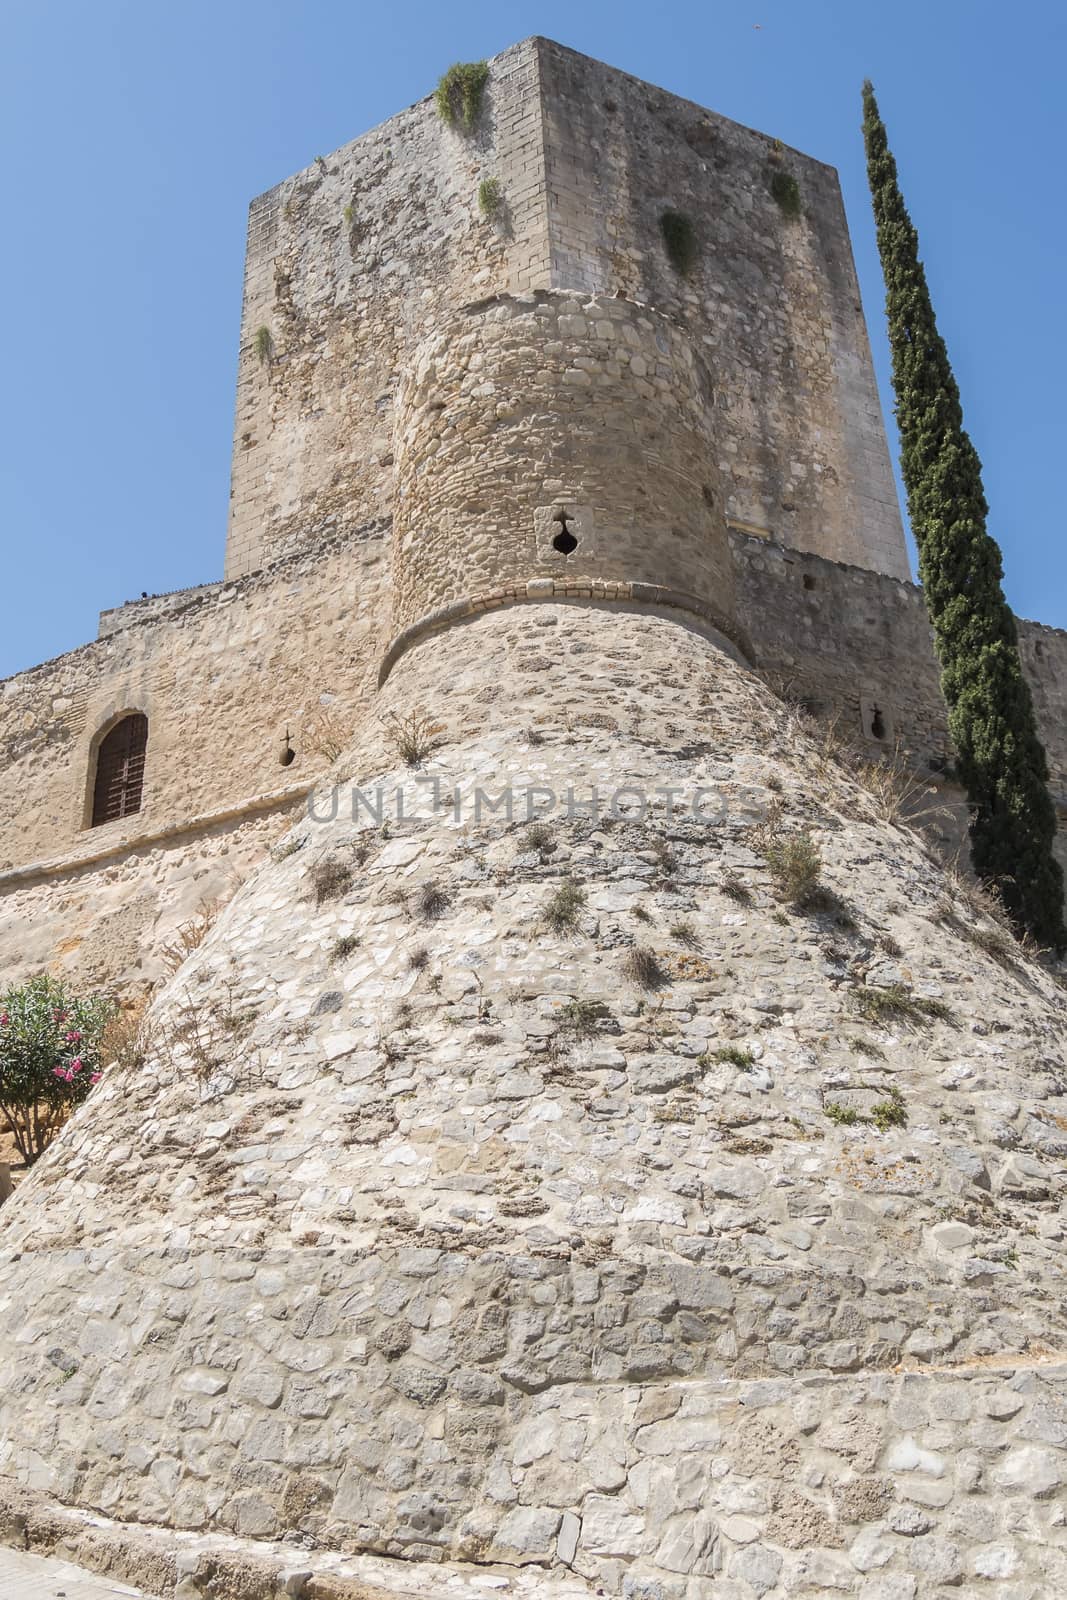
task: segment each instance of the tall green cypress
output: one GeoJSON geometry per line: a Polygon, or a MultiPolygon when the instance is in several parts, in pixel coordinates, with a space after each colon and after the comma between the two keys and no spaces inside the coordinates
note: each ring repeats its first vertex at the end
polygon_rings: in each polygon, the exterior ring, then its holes
{"type": "Polygon", "coordinates": [[[879,248],[887,292],[887,312],[903,476],[927,609],[933,629],[959,775],[971,803],[971,854],[976,874],[998,890],[1013,920],[1043,944],[1062,950],[1067,943],[1063,917],[1063,876],[1053,853],[1057,815],[1049,792],[1046,756],[1037,732],[1030,691],[1022,671],[1014,619],[1003,593],[1001,553],[987,529],[980,459],[964,427],[959,392],[934,315],[914,229],[898,186],[897,171],[870,82],[864,85],[864,138],[879,248]]]}

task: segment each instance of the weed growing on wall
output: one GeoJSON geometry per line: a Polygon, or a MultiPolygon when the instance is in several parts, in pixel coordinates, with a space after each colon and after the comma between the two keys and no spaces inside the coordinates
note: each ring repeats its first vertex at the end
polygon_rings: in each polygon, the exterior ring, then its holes
{"type": "Polygon", "coordinates": [[[440,724],[435,723],[420,711],[416,710],[406,714],[391,712],[378,719],[395,753],[404,764],[410,767],[417,767],[432,750],[442,729],[440,724]]]}
{"type": "Polygon", "coordinates": [[[269,364],[273,354],[273,339],[270,329],[265,325],[261,325],[257,330],[255,336],[255,348],[256,354],[261,364],[269,364]]]}
{"type": "Polygon", "coordinates": [[[495,177],[489,177],[483,179],[479,185],[478,192],[478,205],[481,213],[487,220],[491,220],[498,214],[503,202],[503,194],[499,179],[495,177]]]}
{"type": "Polygon", "coordinates": [[[436,106],[441,119],[449,125],[467,133],[471,132],[477,120],[489,74],[488,62],[482,61],[466,63],[455,63],[442,75],[435,92],[436,106]]]}
{"type": "Polygon", "coordinates": [[[660,216],[660,227],[668,257],[676,271],[687,276],[695,265],[699,255],[699,248],[695,230],[691,220],[686,214],[668,209],[660,216]]]}
{"type": "Polygon", "coordinates": [[[318,906],[342,897],[351,886],[353,874],[351,866],[334,857],[328,857],[315,863],[309,874],[314,902],[318,906]]]}
{"type": "Polygon", "coordinates": [[[669,981],[669,976],[653,951],[641,946],[632,946],[623,959],[622,967],[625,977],[637,987],[647,990],[654,990],[663,986],[669,981]]]}
{"type": "Polygon", "coordinates": [[[782,828],[775,818],[751,831],[750,842],[764,857],[779,895],[797,910],[812,905],[819,887],[822,864],[821,854],[812,836],[804,831],[791,832],[782,828]]]}
{"type": "Polygon", "coordinates": [[[944,1002],[936,999],[914,995],[900,983],[883,988],[868,988],[858,985],[853,987],[852,1002],[858,1014],[869,1021],[890,1026],[899,1023],[915,1026],[927,1026],[933,1021],[952,1022],[952,1012],[944,1002]]]}
{"type": "Polygon", "coordinates": [[[794,175],[776,167],[771,173],[769,179],[769,189],[772,197],[785,217],[795,219],[801,215],[802,207],[799,185],[794,175]]]}
{"type": "Polygon", "coordinates": [[[571,931],[576,927],[586,903],[586,893],[581,887],[569,880],[565,880],[551,898],[545,909],[545,920],[552,931],[559,934],[571,931]]]}

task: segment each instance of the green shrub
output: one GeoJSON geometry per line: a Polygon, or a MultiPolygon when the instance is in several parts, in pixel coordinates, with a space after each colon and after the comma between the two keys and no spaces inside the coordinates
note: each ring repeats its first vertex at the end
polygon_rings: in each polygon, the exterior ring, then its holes
{"type": "Polygon", "coordinates": [[[853,987],[852,998],[856,1011],[868,1021],[885,1024],[901,1022],[917,1026],[936,1020],[951,1022],[953,1013],[943,1001],[914,995],[900,983],[883,988],[853,987]]]}
{"type": "Polygon", "coordinates": [[[780,169],[774,169],[770,175],[769,186],[770,192],[784,216],[793,219],[800,217],[802,208],[799,185],[794,175],[780,169]]]}
{"type": "Polygon", "coordinates": [[[890,1091],[887,1099],[874,1105],[871,1109],[870,1120],[878,1130],[884,1132],[894,1127],[907,1127],[907,1115],[903,1097],[899,1090],[894,1087],[890,1091]]]}
{"type": "Polygon", "coordinates": [[[483,216],[490,220],[497,214],[503,202],[503,195],[499,179],[495,177],[487,177],[480,182],[478,190],[478,203],[479,209],[483,216]]]}
{"type": "Polygon", "coordinates": [[[824,1112],[828,1119],[838,1125],[849,1126],[856,1124],[860,1121],[859,1115],[855,1108],[845,1106],[838,1102],[832,1101],[824,1105],[824,1112]]]}
{"type": "Polygon", "coordinates": [[[104,1064],[102,1044],[106,1030],[119,1010],[117,1003],[104,995],[78,996],[59,981],[40,974],[21,986],[9,988],[0,997],[0,1109],[6,1117],[19,1153],[28,1167],[43,1153],[71,1110],[85,1100],[100,1077],[104,1064]]]}
{"type": "Polygon", "coordinates": [[[577,925],[582,910],[586,903],[586,894],[578,885],[569,880],[565,880],[549,901],[545,910],[545,919],[550,929],[557,934],[572,931],[577,925]]]}
{"type": "Polygon", "coordinates": [[[273,339],[270,329],[265,325],[261,325],[257,330],[255,336],[255,348],[256,354],[261,364],[269,364],[273,354],[273,339]]]}
{"type": "Polygon", "coordinates": [[[728,1045],[717,1048],[711,1055],[711,1059],[718,1063],[731,1064],[743,1070],[750,1070],[755,1065],[755,1058],[750,1050],[736,1045],[728,1045]]]}
{"type": "Polygon", "coordinates": [[[484,89],[489,77],[489,63],[483,61],[453,64],[442,76],[435,92],[435,100],[438,113],[444,122],[465,132],[472,131],[480,110],[484,89]]]}
{"type": "Polygon", "coordinates": [[[573,1033],[577,1039],[587,1038],[596,1033],[598,1023],[610,1015],[607,1005],[601,1001],[578,998],[567,1003],[560,1012],[560,1028],[573,1033]]]}
{"type": "Polygon", "coordinates": [[[763,841],[763,854],[779,892],[790,904],[799,909],[810,903],[819,885],[822,862],[819,850],[811,835],[805,832],[789,833],[777,831],[763,841]]]}
{"type": "Polygon", "coordinates": [[[660,228],[666,250],[672,265],[681,275],[688,275],[696,263],[699,255],[699,248],[694,227],[690,218],[683,213],[668,209],[660,215],[660,228]]]}
{"type": "Polygon", "coordinates": [[[648,990],[656,990],[669,982],[669,976],[653,951],[641,946],[632,946],[623,959],[623,974],[638,987],[648,990]]]}

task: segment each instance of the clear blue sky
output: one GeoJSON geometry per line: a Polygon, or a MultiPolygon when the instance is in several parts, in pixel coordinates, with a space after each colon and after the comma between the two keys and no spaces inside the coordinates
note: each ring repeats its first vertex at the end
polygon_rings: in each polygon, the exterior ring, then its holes
{"type": "Polygon", "coordinates": [[[101,607],[219,577],[223,557],[246,208],[250,198],[429,92],[450,62],[488,55],[534,32],[549,36],[767,132],[840,169],[886,412],[891,415],[881,278],[873,242],[859,128],[861,79],[873,77],[920,238],[938,313],[962,390],[967,421],[983,458],[992,529],[1004,549],[1008,596],[1018,613],[1067,627],[1067,573],[1061,558],[1065,462],[1064,73],[1067,9],[1060,0],[1038,0],[1016,9],[999,0],[698,0],[508,3],[504,0],[401,0],[391,5],[312,0],[4,0],[0,23],[0,108],[5,172],[0,272],[4,318],[0,445],[4,596],[0,676],[91,640],[101,607]]]}

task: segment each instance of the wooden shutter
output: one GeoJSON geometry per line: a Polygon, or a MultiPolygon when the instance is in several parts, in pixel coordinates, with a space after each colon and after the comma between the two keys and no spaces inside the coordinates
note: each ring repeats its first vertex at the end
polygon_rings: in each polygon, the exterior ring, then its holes
{"type": "Polygon", "coordinates": [[[93,800],[92,827],[139,812],[141,805],[148,727],[147,717],[141,714],[133,714],[122,719],[105,738],[99,748],[93,800]]]}

